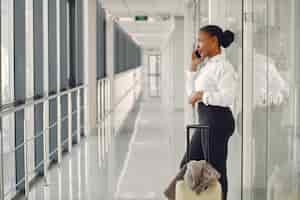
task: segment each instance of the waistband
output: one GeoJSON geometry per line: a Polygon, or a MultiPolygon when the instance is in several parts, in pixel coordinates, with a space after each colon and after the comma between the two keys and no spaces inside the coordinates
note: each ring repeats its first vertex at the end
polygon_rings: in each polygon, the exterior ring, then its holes
{"type": "Polygon", "coordinates": [[[214,106],[210,105],[205,105],[205,104],[201,102],[199,103],[198,104],[198,122],[201,124],[205,124],[211,127],[212,128],[225,130],[223,131],[227,132],[233,133],[235,127],[235,123],[232,111],[229,107],[214,106]]]}
{"type": "Polygon", "coordinates": [[[198,111],[203,111],[203,110],[219,112],[231,112],[231,111],[230,107],[215,106],[211,105],[207,105],[202,102],[199,102],[198,105],[198,111]]]}

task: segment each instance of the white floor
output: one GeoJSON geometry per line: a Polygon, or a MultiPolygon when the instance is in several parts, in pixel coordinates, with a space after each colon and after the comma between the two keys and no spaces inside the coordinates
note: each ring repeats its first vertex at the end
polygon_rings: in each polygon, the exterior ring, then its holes
{"type": "MultiPolygon", "coordinates": [[[[114,138],[109,151],[106,155],[106,160],[101,162],[99,154],[99,144],[97,136],[92,136],[84,139],[80,145],[76,145],[71,154],[66,154],[60,167],[55,165],[50,171],[49,180],[49,186],[42,180],[34,185],[30,193],[29,200],[76,200],[74,199],[84,200],[163,200],[162,192],[170,179],[176,172],[185,147],[185,136],[183,122],[183,111],[171,112],[166,110],[161,102],[160,98],[144,98],[141,103],[139,109],[135,109],[131,115],[124,129],[114,138]]],[[[230,147],[228,168],[229,168],[230,185],[229,200],[240,200],[240,173],[241,169],[240,162],[240,138],[237,133],[231,140],[230,147]]]]}

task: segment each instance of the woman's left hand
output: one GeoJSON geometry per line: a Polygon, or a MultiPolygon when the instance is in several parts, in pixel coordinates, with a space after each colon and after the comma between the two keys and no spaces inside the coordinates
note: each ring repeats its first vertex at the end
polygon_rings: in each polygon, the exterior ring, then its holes
{"type": "Polygon", "coordinates": [[[194,107],[197,102],[202,100],[203,96],[203,92],[199,91],[201,92],[196,92],[191,98],[189,102],[194,107]]]}

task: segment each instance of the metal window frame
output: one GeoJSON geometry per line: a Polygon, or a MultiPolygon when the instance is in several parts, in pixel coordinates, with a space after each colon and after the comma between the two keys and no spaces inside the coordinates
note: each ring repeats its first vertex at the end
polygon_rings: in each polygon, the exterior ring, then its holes
{"type": "MultiPolygon", "coordinates": [[[[21,104],[17,106],[13,105],[6,108],[0,109],[0,118],[18,112],[24,112],[28,108],[33,107],[41,103],[43,109],[45,109],[43,119],[48,118],[48,105],[51,100],[55,100],[59,97],[64,96],[62,95],[68,96],[72,93],[86,88],[85,84],[80,86],[54,95],[43,97],[40,99],[29,99],[25,101],[25,104],[21,104]]],[[[29,191],[29,175],[32,173],[28,171],[28,163],[26,163],[28,156],[28,150],[27,152],[29,140],[35,139],[36,137],[28,139],[26,135],[26,131],[24,131],[24,135],[23,138],[19,138],[19,143],[17,147],[18,149],[23,148],[25,149],[22,152],[24,156],[24,165],[25,175],[21,182],[22,184],[24,181],[24,189],[26,197],[28,197],[29,191]]],[[[46,180],[48,179],[47,174],[49,163],[49,156],[45,156],[42,162],[44,170],[44,176],[46,180]]],[[[49,143],[44,138],[43,142],[43,155],[50,155],[49,154],[49,143]]],[[[45,138],[49,137],[49,129],[51,129],[52,125],[46,126],[43,123],[43,134],[45,138]]],[[[20,121],[19,125],[22,124],[25,130],[26,125],[26,120],[17,115],[16,120],[20,121]]],[[[68,142],[69,144],[72,138],[69,137],[68,142]]],[[[81,137],[79,131],[77,137],[81,137]]],[[[61,157],[62,151],[58,151],[61,157]]],[[[3,157],[3,150],[0,155],[3,157]]],[[[70,115],[66,116],[70,118],[70,115]]],[[[3,134],[0,135],[3,137],[3,134]]]]}
{"type": "MultiPolygon", "coordinates": [[[[24,157],[24,161],[22,165],[16,165],[16,167],[21,167],[24,172],[24,177],[19,181],[23,185],[18,187],[18,191],[25,190],[26,197],[28,197],[29,187],[29,177],[31,177],[28,167],[28,142],[34,140],[42,135],[46,138],[49,138],[49,130],[55,126],[49,123],[50,106],[52,102],[58,105],[60,105],[61,96],[65,95],[69,96],[73,92],[76,98],[77,114],[76,126],[78,130],[81,130],[81,126],[85,126],[80,123],[83,118],[81,115],[83,112],[85,104],[83,95],[86,87],[83,83],[83,76],[78,81],[79,86],[71,89],[67,88],[62,91],[60,86],[61,76],[60,70],[61,64],[61,56],[60,52],[61,48],[59,40],[61,36],[60,9],[58,9],[56,21],[60,23],[56,23],[57,43],[57,55],[58,69],[56,74],[57,78],[57,91],[52,91],[48,93],[48,85],[50,80],[48,68],[48,53],[47,49],[40,55],[44,59],[40,61],[41,69],[46,68],[44,71],[34,75],[34,80],[36,81],[38,77],[44,79],[39,83],[43,85],[41,90],[39,92],[35,91],[35,93],[40,93],[32,97],[26,96],[26,89],[20,91],[17,95],[16,101],[5,105],[1,105],[0,110],[1,146],[1,152],[0,179],[1,183],[0,190],[1,199],[5,198],[4,188],[3,147],[2,118],[8,115],[19,113],[14,117],[16,120],[16,126],[20,126],[18,133],[23,137],[16,137],[20,144],[17,149],[21,149],[22,157],[24,157]],[[43,131],[29,139],[27,135],[26,124],[28,117],[26,117],[25,113],[27,109],[31,109],[39,105],[44,111],[39,118],[43,119],[42,127],[43,131]]],[[[48,3],[51,3],[47,0],[42,1],[38,1],[44,3],[39,11],[43,13],[42,21],[40,21],[40,28],[42,39],[40,38],[40,44],[48,48],[48,8],[49,10],[48,3]]],[[[15,40],[17,40],[14,45],[24,45],[24,48],[14,48],[18,50],[15,56],[17,59],[27,59],[26,54],[26,44],[25,39],[20,38],[16,39],[21,33],[14,29],[15,40]],[[23,57],[17,57],[19,52],[24,54],[23,57]]],[[[16,5],[18,5],[19,10],[24,8],[22,15],[25,15],[26,1],[16,0],[24,4],[20,8],[19,4],[14,4],[14,15],[20,15],[16,10],[16,5]]],[[[47,179],[48,163],[48,156],[44,156],[42,163],[44,171],[44,175],[47,179]]],[[[49,144],[47,139],[43,139],[43,155],[49,155],[49,144]]],[[[14,17],[14,27],[25,19],[27,18],[14,17]],[[19,23],[15,23],[17,19],[19,23]]],[[[81,131],[78,131],[76,137],[78,142],[80,141],[81,131]]],[[[61,158],[62,148],[58,148],[59,157],[59,161],[61,158]]],[[[26,30],[26,23],[23,23],[23,26],[17,28],[26,30]]],[[[54,113],[54,117],[60,118],[60,111],[56,114],[54,113]]],[[[57,8],[60,8],[60,0],[57,0],[57,8]]],[[[23,73],[25,83],[26,82],[26,73],[23,73]]],[[[0,76],[2,72],[1,63],[0,63],[0,76]]],[[[22,84],[21,88],[25,88],[26,84],[22,84]]],[[[60,106],[56,106],[58,111],[61,109],[60,106]]],[[[15,83],[18,88],[21,83],[15,83]]],[[[34,29],[34,38],[37,33],[34,29]]],[[[34,51],[34,60],[37,57],[34,51]]],[[[20,80],[14,77],[15,82],[20,80]]],[[[33,2],[34,10],[36,1],[33,2]]],[[[37,20],[34,16],[31,20],[37,20]]],[[[34,45],[36,44],[35,37],[34,39],[34,45]]],[[[61,123],[57,123],[58,128],[61,123]]],[[[23,33],[23,37],[25,38],[25,33],[23,33]]],[[[26,70],[24,66],[22,70],[26,70]]],[[[14,73],[15,77],[18,73],[14,73]]],[[[58,135],[62,134],[58,131],[58,135]]],[[[61,145],[59,141],[58,147],[61,145]]],[[[2,5],[0,1],[0,8],[2,5]]],[[[26,61],[22,63],[25,65],[26,61]]],[[[71,102],[68,103],[72,106],[71,102]]],[[[1,21],[2,16],[0,16],[1,21]]]]}
{"type": "MultiPolygon", "coordinates": [[[[0,199],[3,200],[4,200],[4,163],[3,165],[4,161],[3,154],[4,150],[3,146],[4,146],[3,138],[2,123],[2,118],[0,121],[0,146],[1,144],[0,149],[1,153],[0,154],[0,179],[1,183],[0,186],[0,199]]],[[[0,93],[2,96],[2,51],[1,49],[0,56],[0,93]]],[[[0,45],[2,48],[2,14],[0,14],[0,45]]],[[[2,0],[0,0],[0,10],[2,10],[2,0]]],[[[2,105],[2,98],[0,98],[0,105],[2,105]]]]}

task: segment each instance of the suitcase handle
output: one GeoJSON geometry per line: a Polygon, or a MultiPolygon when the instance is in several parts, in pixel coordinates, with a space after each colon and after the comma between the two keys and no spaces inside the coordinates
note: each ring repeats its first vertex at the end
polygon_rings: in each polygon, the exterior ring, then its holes
{"type": "Polygon", "coordinates": [[[201,139],[202,144],[201,145],[204,156],[206,161],[210,162],[210,153],[209,142],[210,144],[209,137],[209,126],[205,125],[197,124],[186,125],[187,132],[186,130],[186,155],[187,153],[186,160],[187,158],[186,162],[187,164],[190,160],[190,130],[193,129],[199,129],[202,138],[201,139]],[[208,139],[207,145],[205,150],[204,144],[205,137],[204,139],[205,135],[208,139]]]}

